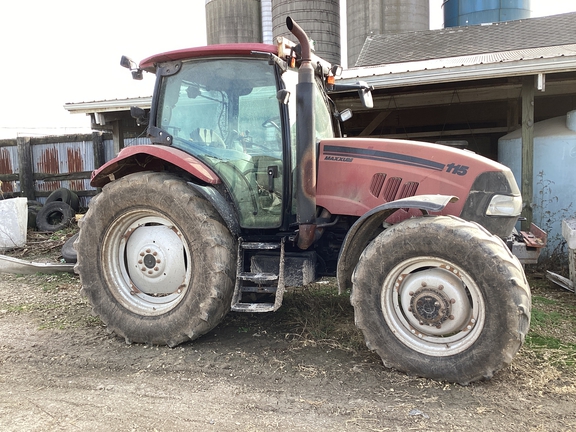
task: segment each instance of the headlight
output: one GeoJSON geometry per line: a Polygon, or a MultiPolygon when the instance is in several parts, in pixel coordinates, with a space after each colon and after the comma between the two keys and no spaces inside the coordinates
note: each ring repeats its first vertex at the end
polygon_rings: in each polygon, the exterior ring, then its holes
{"type": "Polygon", "coordinates": [[[522,207],[522,200],[521,196],[517,195],[513,196],[505,195],[494,195],[491,200],[487,210],[486,215],[492,216],[516,216],[520,215],[522,207]]]}

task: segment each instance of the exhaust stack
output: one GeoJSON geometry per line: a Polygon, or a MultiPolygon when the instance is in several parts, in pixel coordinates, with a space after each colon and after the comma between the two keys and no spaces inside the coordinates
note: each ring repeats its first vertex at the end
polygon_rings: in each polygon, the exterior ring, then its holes
{"type": "Polygon", "coordinates": [[[300,44],[302,58],[298,73],[298,82],[296,86],[296,102],[297,106],[296,113],[296,156],[297,219],[299,227],[298,244],[299,249],[308,249],[314,241],[316,226],[316,163],[317,157],[316,152],[314,110],[314,69],[311,58],[312,57],[309,39],[303,29],[288,16],[286,22],[287,27],[298,40],[300,44]]]}

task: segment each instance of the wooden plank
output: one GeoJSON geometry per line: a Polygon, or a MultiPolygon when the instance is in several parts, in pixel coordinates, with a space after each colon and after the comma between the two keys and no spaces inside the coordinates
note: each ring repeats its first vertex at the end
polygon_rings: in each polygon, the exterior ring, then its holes
{"type": "Polygon", "coordinates": [[[92,171],[82,171],[84,172],[60,173],[33,173],[33,180],[54,181],[79,180],[90,179],[92,171]]]}
{"type": "Polygon", "coordinates": [[[19,179],[19,174],[17,173],[13,174],[0,174],[0,181],[5,182],[18,181],[19,179]]]}
{"type": "Polygon", "coordinates": [[[534,151],[534,108],[535,86],[535,76],[531,76],[524,78],[522,85],[522,156],[521,187],[523,206],[522,215],[526,220],[522,222],[522,230],[528,230],[532,222],[533,214],[532,204],[533,198],[533,173],[534,151]]]}
{"type": "Polygon", "coordinates": [[[382,121],[388,117],[390,115],[391,111],[380,111],[378,114],[359,135],[360,136],[368,136],[380,125],[382,121]]]}
{"type": "MultiPolygon", "coordinates": [[[[421,92],[414,90],[408,93],[396,93],[391,91],[387,93],[373,91],[374,105],[374,110],[385,110],[391,108],[400,109],[450,105],[454,103],[454,89],[440,89],[422,88],[421,92]]],[[[498,101],[518,99],[521,95],[522,83],[511,82],[487,87],[481,86],[474,88],[457,89],[459,103],[474,103],[488,101],[498,101]]],[[[551,81],[547,79],[545,92],[540,92],[538,97],[560,96],[570,94],[576,94],[576,79],[551,81]]],[[[350,108],[354,112],[368,111],[361,104],[357,94],[336,95],[332,96],[339,109],[350,108]]],[[[527,79],[534,80],[536,76],[531,76],[527,79]]]]}
{"type": "Polygon", "coordinates": [[[493,128],[481,128],[467,129],[455,130],[441,131],[443,130],[420,132],[395,134],[379,135],[371,135],[370,138],[389,138],[408,139],[417,138],[449,136],[470,135],[474,135],[498,133],[507,134],[507,127],[495,127],[493,128]]]}

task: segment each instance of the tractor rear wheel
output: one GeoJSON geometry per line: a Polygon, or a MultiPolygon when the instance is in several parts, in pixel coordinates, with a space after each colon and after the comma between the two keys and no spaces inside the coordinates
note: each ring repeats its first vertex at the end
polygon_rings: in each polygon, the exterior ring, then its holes
{"type": "Polygon", "coordinates": [[[492,235],[479,225],[449,216],[415,218],[404,221],[381,233],[364,251],[354,272],[352,298],[357,326],[363,331],[368,347],[378,353],[386,366],[414,375],[466,384],[477,380],[490,378],[494,372],[510,362],[523,343],[530,321],[530,290],[521,265],[499,238],[492,235]]]}
{"type": "Polygon", "coordinates": [[[230,309],[236,260],[235,242],[222,219],[212,205],[192,187],[179,178],[167,173],[147,173],[131,174],[105,186],[102,192],[92,199],[89,209],[82,221],[79,237],[75,245],[78,261],[76,269],[80,276],[84,292],[91,303],[95,312],[112,331],[131,342],[174,346],[187,340],[194,339],[214,328],[230,309]]]}

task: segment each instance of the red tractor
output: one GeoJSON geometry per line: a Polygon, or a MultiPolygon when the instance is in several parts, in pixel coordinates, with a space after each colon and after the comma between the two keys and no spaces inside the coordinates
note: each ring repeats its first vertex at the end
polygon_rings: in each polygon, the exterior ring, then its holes
{"type": "MultiPolygon", "coordinates": [[[[521,196],[510,169],[473,153],[429,143],[382,139],[341,138],[340,123],[350,112],[338,112],[329,96],[331,91],[351,90],[331,83],[334,67],[312,54],[306,33],[289,17],[286,24],[300,42],[296,45],[280,39],[278,46],[262,44],[217,45],[163,53],[143,60],[138,67],[125,57],[122,64],[131,66],[136,79],[145,71],[157,74],[150,116],[135,107],[131,114],[148,124],[147,132],[152,144],[128,147],[92,174],[91,185],[102,188],[83,219],[76,247],[83,291],[104,323],[125,341],[173,346],[197,338],[214,328],[228,312],[265,312],[278,310],[286,287],[300,286],[326,275],[336,275],[341,292],[350,292],[357,326],[363,331],[367,345],[381,356],[385,365],[415,375],[462,383],[491,377],[494,372],[510,362],[522,344],[530,324],[530,290],[521,264],[502,240],[511,235],[521,210],[521,196]]],[[[367,104],[371,103],[370,89],[361,83],[353,87],[367,104]]]]}

